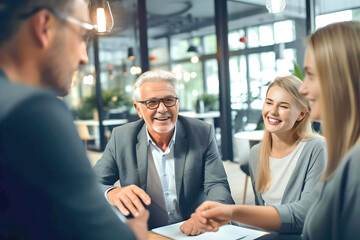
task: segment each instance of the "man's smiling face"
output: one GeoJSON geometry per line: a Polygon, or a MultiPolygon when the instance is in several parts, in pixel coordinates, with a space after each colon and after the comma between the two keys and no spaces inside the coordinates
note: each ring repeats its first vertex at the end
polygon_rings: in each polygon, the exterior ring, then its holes
{"type": "MultiPolygon", "coordinates": [[[[163,102],[160,101],[158,108],[152,110],[147,108],[145,104],[139,103],[135,103],[135,107],[140,118],[144,118],[150,135],[152,136],[158,134],[172,134],[178,117],[179,101],[176,102],[175,106],[171,107],[166,107],[163,102]]],[[[162,81],[158,82],[144,82],[140,87],[140,91],[141,101],[169,97],[177,97],[176,92],[172,84],[166,81],[162,81]]]]}

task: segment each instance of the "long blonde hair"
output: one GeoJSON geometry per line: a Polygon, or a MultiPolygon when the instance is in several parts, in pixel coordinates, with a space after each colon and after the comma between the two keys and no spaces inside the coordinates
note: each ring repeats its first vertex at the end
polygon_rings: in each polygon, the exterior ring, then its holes
{"type": "MultiPolygon", "coordinates": [[[[302,139],[311,137],[315,135],[312,130],[309,115],[309,104],[306,98],[299,93],[298,90],[303,82],[295,76],[289,75],[290,76],[278,77],[269,85],[266,95],[273,86],[277,86],[283,89],[289,93],[295,100],[298,108],[302,110],[305,109],[307,110],[304,117],[299,121],[296,121],[292,129],[294,137],[298,143],[302,139]]],[[[261,193],[266,192],[269,188],[271,184],[271,173],[269,159],[271,154],[272,146],[272,138],[270,133],[265,128],[264,132],[264,136],[260,148],[260,155],[256,186],[257,191],[261,193]]]]}
{"type": "Polygon", "coordinates": [[[329,25],[314,32],[308,39],[307,43],[308,49],[313,55],[315,60],[318,77],[322,93],[321,102],[322,108],[321,115],[323,127],[323,133],[325,137],[327,145],[327,165],[324,173],[323,180],[329,180],[335,172],[345,154],[359,141],[360,131],[360,109],[359,111],[360,98],[360,22],[351,21],[339,23],[329,25]]]}

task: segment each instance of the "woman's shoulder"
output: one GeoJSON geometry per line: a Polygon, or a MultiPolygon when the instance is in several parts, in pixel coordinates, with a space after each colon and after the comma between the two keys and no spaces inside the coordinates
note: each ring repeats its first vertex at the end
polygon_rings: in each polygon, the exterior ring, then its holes
{"type": "Polygon", "coordinates": [[[261,145],[261,142],[259,142],[254,145],[253,146],[251,149],[259,149],[261,145]]]}
{"type": "Polygon", "coordinates": [[[256,144],[252,147],[250,151],[250,155],[256,153],[258,153],[260,150],[261,143],[258,143],[256,144]]]}
{"type": "Polygon", "coordinates": [[[259,143],[255,145],[251,148],[250,152],[249,161],[250,165],[252,165],[252,167],[255,167],[258,163],[260,155],[260,149],[261,143],[259,143]]]}
{"type": "Polygon", "coordinates": [[[343,189],[345,185],[346,190],[342,190],[345,191],[349,193],[349,191],[356,191],[358,195],[359,194],[358,190],[360,182],[360,174],[359,176],[360,168],[360,163],[359,159],[360,153],[360,143],[358,143],[346,154],[335,173],[335,176],[329,181],[331,182],[335,182],[337,186],[344,186],[342,187],[343,189]],[[340,184],[338,183],[341,182],[340,184]]]}
{"type": "Polygon", "coordinates": [[[306,138],[301,141],[303,141],[307,144],[305,146],[313,148],[324,148],[326,143],[325,142],[324,138],[320,136],[311,136],[313,137],[306,138]]]}
{"type": "MultiPolygon", "coordinates": [[[[360,163],[359,159],[360,153],[360,143],[358,143],[345,155],[342,166],[343,165],[347,165],[351,169],[357,172],[357,173],[360,172],[360,163]]],[[[359,176],[360,178],[360,175],[359,176]]]]}

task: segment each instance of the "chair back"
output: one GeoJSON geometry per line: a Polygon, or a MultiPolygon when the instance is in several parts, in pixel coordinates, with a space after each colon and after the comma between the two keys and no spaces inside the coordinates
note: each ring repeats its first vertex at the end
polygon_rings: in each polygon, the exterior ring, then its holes
{"type": "Polygon", "coordinates": [[[77,128],[79,135],[82,140],[93,140],[94,138],[94,136],[91,136],[88,130],[88,128],[86,124],[84,123],[76,123],[77,128]]]}
{"type": "Polygon", "coordinates": [[[237,155],[239,163],[242,164],[246,163],[249,161],[250,151],[250,145],[249,140],[245,139],[241,139],[241,138],[234,137],[236,150],[237,155]]]}
{"type": "Polygon", "coordinates": [[[237,110],[237,113],[234,120],[234,128],[235,132],[238,132],[246,130],[255,130],[259,125],[262,121],[262,114],[260,109],[240,109],[242,110],[237,110]]]}

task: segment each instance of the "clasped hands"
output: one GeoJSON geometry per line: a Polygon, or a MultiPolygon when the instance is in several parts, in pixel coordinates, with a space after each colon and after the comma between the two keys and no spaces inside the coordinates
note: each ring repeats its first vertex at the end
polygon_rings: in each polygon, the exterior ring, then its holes
{"type": "Polygon", "coordinates": [[[218,202],[209,201],[205,201],[205,202],[201,204],[191,216],[190,220],[192,220],[195,228],[204,232],[213,231],[213,232],[218,231],[219,227],[230,223],[233,214],[233,210],[232,205],[218,203],[218,202]]]}
{"type": "MultiPolygon", "coordinates": [[[[124,187],[111,189],[107,194],[107,197],[111,203],[115,205],[123,215],[128,216],[131,214],[136,218],[142,214],[145,210],[144,204],[148,206],[151,204],[151,199],[145,191],[135,185],[131,185],[124,187]]],[[[208,201],[199,206],[195,213],[192,214],[191,218],[184,222],[180,227],[180,231],[187,235],[198,235],[206,231],[217,231],[218,227],[225,224],[230,221],[226,218],[222,219],[222,216],[213,218],[211,212],[215,210],[215,213],[225,205],[218,203],[208,201]]]]}

